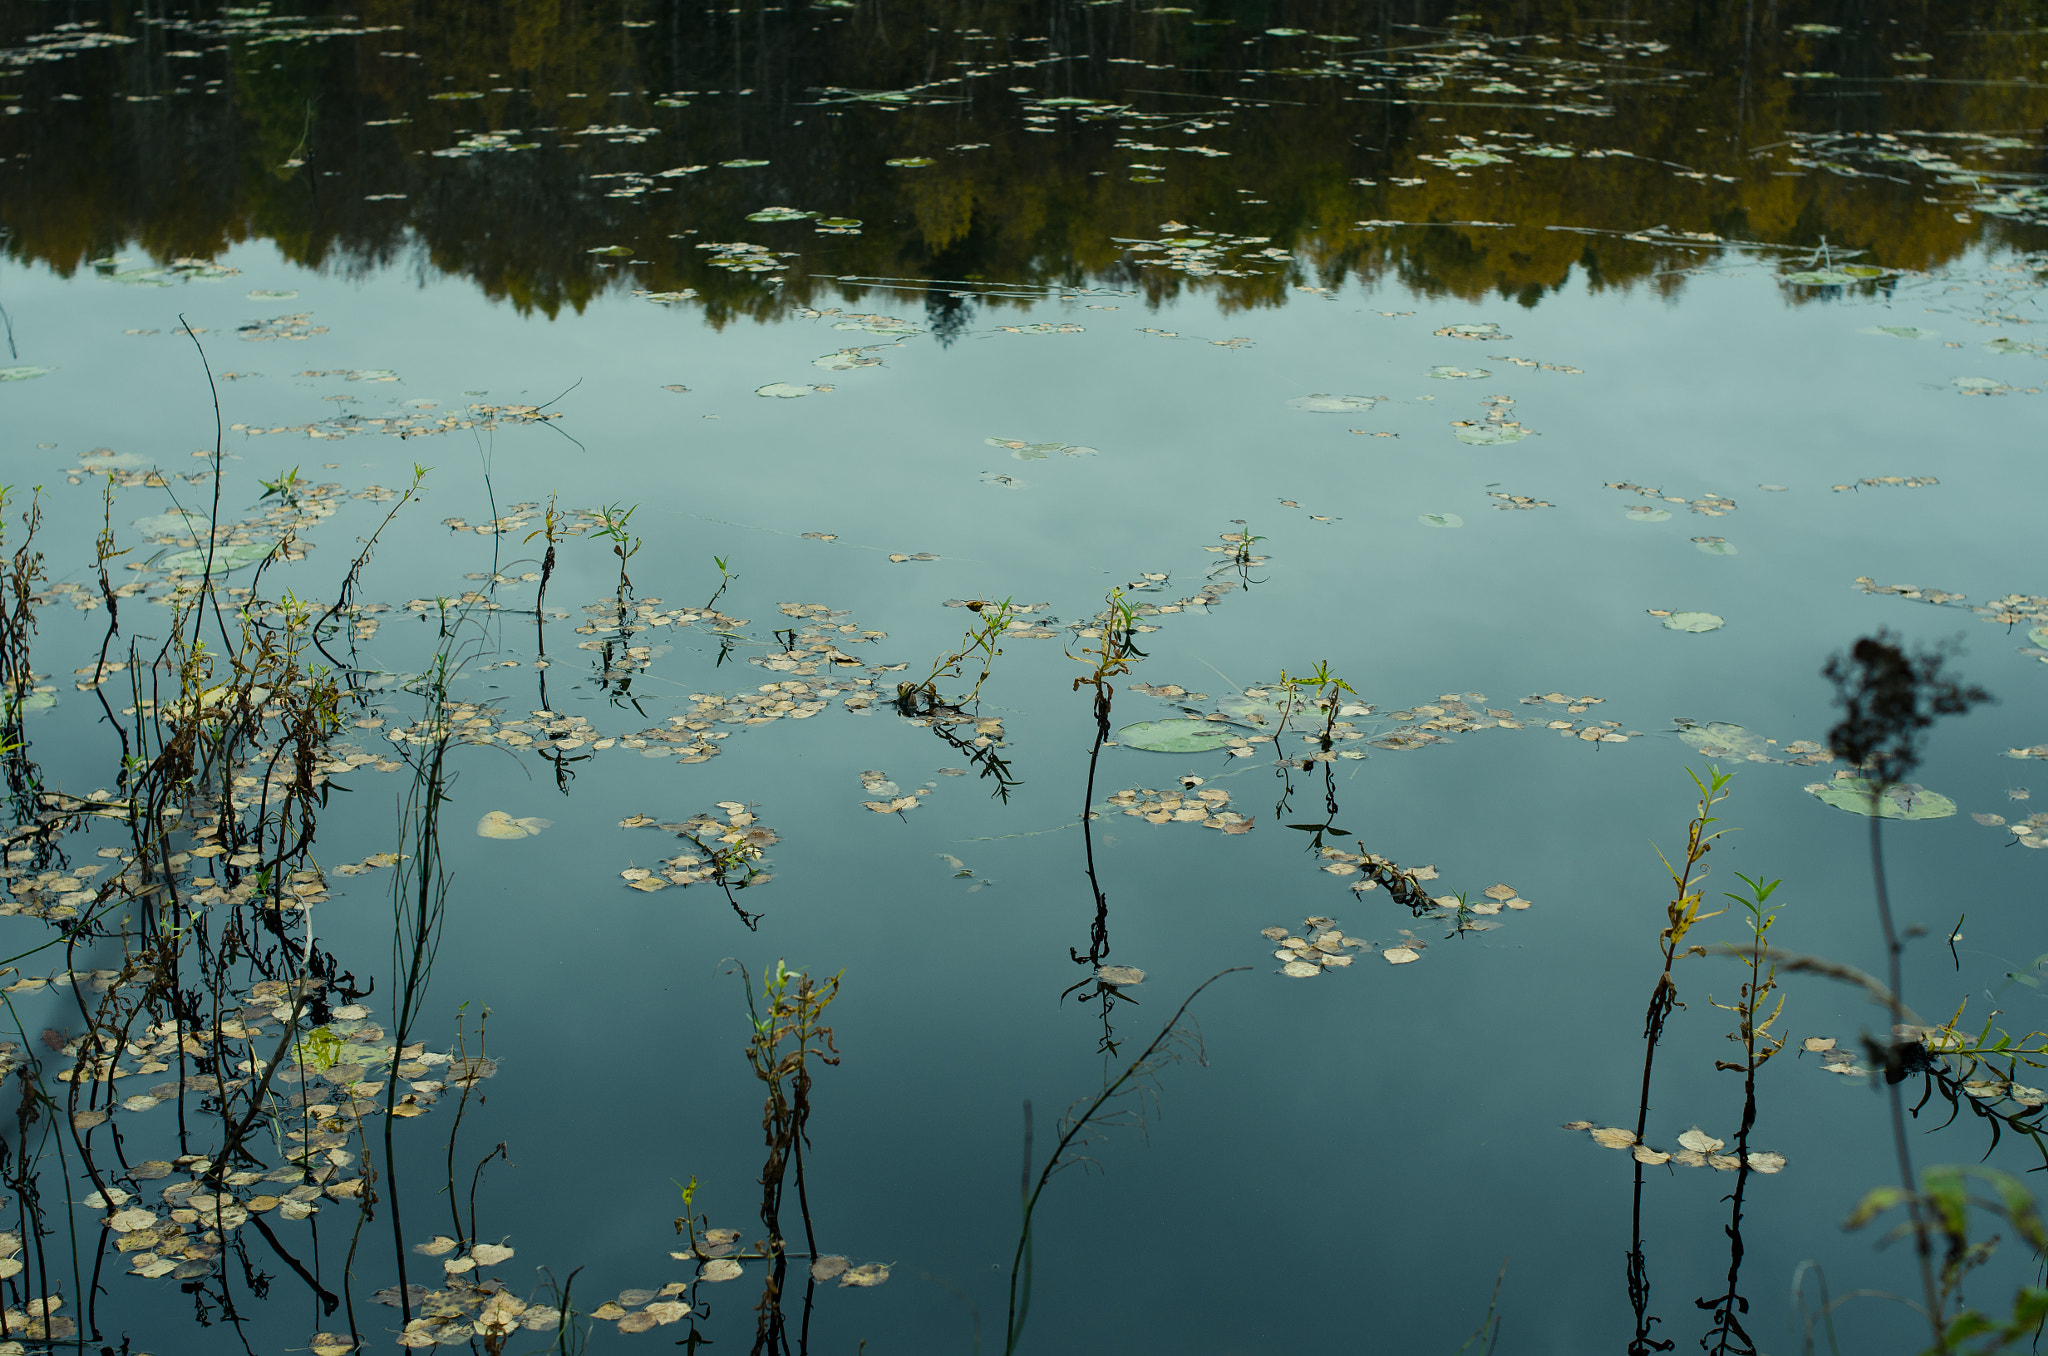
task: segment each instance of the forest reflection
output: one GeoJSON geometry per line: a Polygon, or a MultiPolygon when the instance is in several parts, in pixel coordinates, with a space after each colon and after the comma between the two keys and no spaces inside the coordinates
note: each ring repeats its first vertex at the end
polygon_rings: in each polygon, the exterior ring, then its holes
{"type": "Polygon", "coordinates": [[[2041,40],[2016,6],[1864,5],[1835,25],[1789,25],[1774,6],[1672,6],[1617,19],[1613,5],[1392,3],[1146,7],[1125,3],[824,3],[719,9],[643,0],[601,9],[552,0],[431,7],[372,0],[343,13],[314,6],[194,7],[181,17],[119,6],[17,7],[0,20],[1,223],[9,256],[69,273],[138,245],[161,264],[265,237],[296,263],[348,272],[400,266],[470,278],[489,295],[551,314],[615,288],[692,295],[713,321],[861,297],[873,280],[938,282],[929,303],[943,335],[969,294],[992,306],[1051,287],[1114,285],[1159,301],[1199,286],[1232,308],[1277,305],[1303,291],[1392,276],[1423,295],[1536,302],[1577,275],[1594,287],[1674,288],[1727,241],[1798,246],[1910,270],[1951,260],[1986,232],[2031,233],[2026,211],[1981,218],[1982,186],[2040,171],[2020,142],[1957,142],[1945,163],[1918,151],[1897,174],[1799,154],[1799,139],[1914,128],[1931,135],[2038,128],[2048,113],[2041,40]]]}

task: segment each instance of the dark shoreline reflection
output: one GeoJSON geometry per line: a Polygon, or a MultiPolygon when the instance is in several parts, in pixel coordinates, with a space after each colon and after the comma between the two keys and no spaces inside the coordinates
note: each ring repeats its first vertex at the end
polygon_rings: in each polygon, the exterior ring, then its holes
{"type": "Polygon", "coordinates": [[[2048,113],[2035,38],[2004,33],[2000,12],[1868,5],[1823,35],[1733,5],[1618,20],[1600,6],[1359,3],[1297,19],[1288,7],[1158,12],[1123,4],[991,4],[973,12],[889,3],[718,10],[645,0],[601,13],[542,0],[425,10],[377,0],[358,6],[198,7],[169,17],[107,4],[14,9],[0,21],[0,219],[9,256],[68,274],[136,246],[161,263],[267,237],[293,262],[350,273],[397,266],[462,276],[522,309],[580,308],[611,288],[694,293],[712,322],[909,287],[942,320],[1049,288],[1111,283],[1159,301],[1198,285],[1234,308],[1278,305],[1305,290],[1389,275],[1426,294],[1536,302],[1580,271],[1596,286],[1675,289],[1726,240],[1820,247],[1894,268],[1925,268],[1955,257],[1987,230],[2030,238],[2040,203],[1973,215],[1999,176],[2039,172],[2037,150],[1954,142],[1947,178],[1924,150],[1866,169],[1787,145],[1804,134],[2037,130],[2048,113]],[[1194,258],[1168,256],[1169,222],[1211,233],[1194,258]],[[816,217],[752,221],[775,205],[816,217]]]}

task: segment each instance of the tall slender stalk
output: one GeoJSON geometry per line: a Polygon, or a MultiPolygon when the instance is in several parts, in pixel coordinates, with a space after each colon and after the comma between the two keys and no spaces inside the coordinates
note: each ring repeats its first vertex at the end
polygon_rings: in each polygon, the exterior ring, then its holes
{"type": "MultiPolygon", "coordinates": [[[[1655,1055],[1667,1019],[1678,1004],[1672,968],[1679,955],[1707,955],[1704,947],[1683,945],[1685,936],[1696,923],[1719,914],[1700,914],[1703,893],[1697,882],[1707,874],[1699,866],[1723,831],[1709,828],[1719,820],[1710,813],[1725,796],[1731,776],[1710,766],[1706,780],[1687,769],[1698,793],[1697,811],[1688,828],[1682,865],[1676,865],[1659,850],[1658,854],[1676,891],[1667,908],[1667,924],[1658,935],[1663,964],[1647,1010],[1644,1034],[1645,1048],[1634,1143],[1640,1148],[1646,1128],[1655,1055]]],[[[1674,1341],[1652,1339],[1649,1331],[1660,1320],[1647,1313],[1650,1288],[1642,1242],[1643,1162],[1639,1156],[1634,1163],[1631,1222],[1631,1244],[1627,1268],[1627,1286],[1636,1328],[1627,1350],[1631,1356],[1674,1349],[1674,1341]]]]}

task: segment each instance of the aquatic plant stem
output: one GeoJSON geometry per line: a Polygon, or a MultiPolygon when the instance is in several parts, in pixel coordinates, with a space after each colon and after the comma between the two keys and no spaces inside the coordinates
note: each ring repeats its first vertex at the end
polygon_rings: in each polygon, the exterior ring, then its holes
{"type": "MultiPolygon", "coordinates": [[[[1904,1070],[1898,1067],[1904,1040],[1888,1029],[1884,1067],[1893,1145],[1913,1232],[1917,1264],[1920,1273],[1934,1345],[1932,1350],[1939,1356],[1949,1351],[1940,1295],[1934,1275],[1931,1244],[1913,1166],[1900,1087],[1904,1070]]],[[[1869,826],[1874,895],[1887,950],[1889,986],[1895,1003],[1902,1003],[1902,943],[1896,931],[1890,903],[1882,847],[1882,797],[1891,785],[1880,782],[1873,789],[1869,826]]]]}
{"type": "Polygon", "coordinates": [[[1180,1019],[1198,996],[1224,975],[1251,969],[1243,965],[1218,972],[1196,986],[1143,1051],[1076,1116],[1070,1118],[1051,1155],[1023,1201],[1023,1221],[1013,1259],[1010,1278],[1005,1356],[1015,1351],[1028,1315],[1028,1288],[1020,1308],[1019,1284],[1021,1271],[1031,1243],[1033,1212],[1048,1182],[1063,1163],[1063,1155],[1106,1104],[1134,1080],[1155,1067],[1151,1062],[1177,1031],[1180,1019]]]}

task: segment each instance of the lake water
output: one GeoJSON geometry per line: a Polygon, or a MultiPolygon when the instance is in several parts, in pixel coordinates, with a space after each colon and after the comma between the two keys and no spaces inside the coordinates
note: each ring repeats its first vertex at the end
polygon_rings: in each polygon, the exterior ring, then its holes
{"type": "MultiPolygon", "coordinates": [[[[156,1353],[697,1346],[814,1352],[995,1352],[1029,1283],[1016,1350],[1183,1352],[1751,1349],[1715,1324],[1741,1177],[1740,1324],[1758,1351],[1825,1347],[1821,1290],[1924,1298],[1912,1244],[1840,1227],[1867,1191],[1899,1180],[1885,1087],[1861,1041],[1891,1020],[1852,983],[1780,966],[1747,1163],[1735,1155],[1743,1104],[1739,873],[1774,880],[1772,945],[1885,977],[1887,956],[1824,663],[1885,628],[1999,699],[1935,727],[1883,839],[1914,1012],[2040,1050],[2042,819],[2027,799],[2044,743],[2048,19],[2015,5],[886,4],[417,6],[15,4],[0,15],[0,408],[9,554],[34,541],[6,566],[0,685],[9,685],[8,988],[4,1340],[156,1353]],[[1634,1140],[1671,880],[1707,765],[1734,773],[1695,928],[1634,1140]],[[779,961],[838,993],[765,1114],[748,1008],[779,961]],[[764,1220],[764,1135],[807,1076],[807,1138],[764,1220]],[[1056,1160],[1019,1259],[1021,1197],[1059,1147],[1063,1111],[1123,1091],[1056,1160]]],[[[1913,1162],[2039,1168],[2037,1068],[1949,1055],[1902,1082],[1913,1162]]],[[[2006,1241],[1955,1297],[2003,1321],[2039,1264],[2013,1223],[1976,1211],[1969,1236],[2006,1241]]],[[[1841,1350],[1917,1352],[1931,1339],[1901,1299],[1861,1297],[1831,1311],[1841,1350]]]]}

